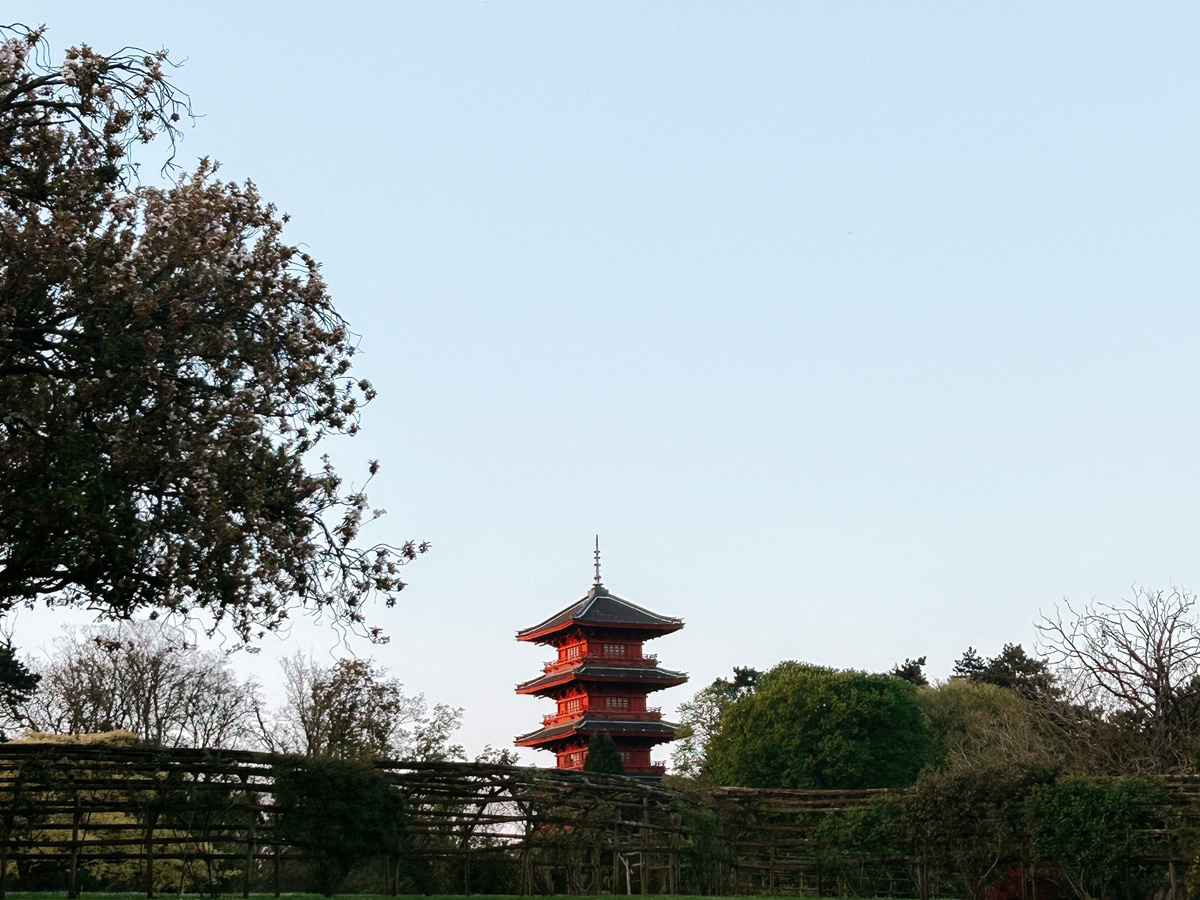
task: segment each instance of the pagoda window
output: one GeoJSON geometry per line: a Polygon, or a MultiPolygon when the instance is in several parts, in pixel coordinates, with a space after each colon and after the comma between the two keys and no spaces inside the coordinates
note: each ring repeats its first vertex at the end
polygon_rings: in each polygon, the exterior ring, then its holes
{"type": "Polygon", "coordinates": [[[566,700],[564,711],[569,714],[578,713],[582,708],[582,698],[577,697],[566,700]]]}
{"type": "Polygon", "coordinates": [[[626,697],[605,697],[605,705],[607,709],[628,710],[630,705],[630,698],[626,697]]]}
{"type": "Polygon", "coordinates": [[[618,656],[622,657],[626,655],[626,644],[606,643],[603,646],[603,654],[606,656],[618,656]]]}
{"type": "Polygon", "coordinates": [[[574,660],[580,658],[583,654],[583,644],[575,644],[565,648],[563,658],[567,660],[574,660]]]}

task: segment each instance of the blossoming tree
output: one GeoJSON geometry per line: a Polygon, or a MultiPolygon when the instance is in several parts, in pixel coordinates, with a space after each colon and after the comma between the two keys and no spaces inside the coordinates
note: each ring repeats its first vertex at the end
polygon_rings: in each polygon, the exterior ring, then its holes
{"type": "Polygon", "coordinates": [[[331,303],[316,261],[282,239],[283,217],[251,185],[222,182],[209,161],[177,177],[160,188],[139,183],[131,151],[158,138],[173,148],[188,100],[164,78],[165,54],[126,50],[106,57],[85,46],[68,50],[64,64],[51,65],[40,29],[4,28],[0,48],[0,612],[38,602],[87,606],[116,619],[155,611],[202,619],[210,627],[229,627],[245,641],[279,625],[298,607],[324,611],[346,625],[382,637],[364,618],[364,605],[375,595],[390,604],[403,584],[398,568],[424,550],[425,544],[359,546],[360,525],[372,514],[362,490],[347,490],[332,466],[306,463],[324,436],[357,431],[360,405],[372,397],[371,385],[350,377],[353,337],[331,303]]]}

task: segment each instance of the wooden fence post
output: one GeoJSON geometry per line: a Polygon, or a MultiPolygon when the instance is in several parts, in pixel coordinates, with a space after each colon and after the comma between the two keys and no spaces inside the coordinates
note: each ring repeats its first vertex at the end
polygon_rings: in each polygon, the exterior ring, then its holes
{"type": "Polygon", "coordinates": [[[7,869],[8,853],[14,814],[10,811],[4,816],[3,842],[0,846],[0,900],[5,900],[7,889],[7,869]]]}
{"type": "Polygon", "coordinates": [[[257,794],[249,789],[249,775],[243,773],[240,777],[243,783],[246,801],[250,818],[247,829],[245,867],[243,882],[242,897],[247,899],[250,893],[251,877],[254,864],[254,854],[257,835],[257,794]]]}
{"type": "MultiPolygon", "coordinates": [[[[74,798],[73,802],[72,841],[70,855],[69,882],[68,887],[68,899],[75,900],[78,896],[78,886],[77,882],[78,862],[80,847],[80,828],[82,816],[82,797],[77,787],[73,792],[74,798]]],[[[74,777],[72,772],[72,782],[74,777]]]]}
{"type": "Polygon", "coordinates": [[[643,797],[643,825],[641,837],[641,845],[639,868],[640,893],[645,895],[650,893],[649,887],[650,855],[648,850],[650,837],[649,828],[649,797],[643,797]]]}
{"type": "Polygon", "coordinates": [[[152,808],[147,810],[145,832],[145,861],[146,895],[149,900],[154,900],[154,834],[157,816],[157,810],[152,808]]]}
{"type": "Polygon", "coordinates": [[[3,820],[3,826],[2,843],[0,843],[0,900],[4,900],[7,892],[7,865],[13,827],[15,823],[15,812],[22,788],[23,768],[18,764],[12,787],[8,810],[6,810],[3,820]]]}

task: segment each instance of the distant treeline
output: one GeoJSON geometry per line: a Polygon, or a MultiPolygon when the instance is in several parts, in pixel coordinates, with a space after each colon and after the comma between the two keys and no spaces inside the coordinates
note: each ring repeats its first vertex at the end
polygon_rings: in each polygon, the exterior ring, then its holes
{"type": "MultiPolygon", "coordinates": [[[[466,760],[464,748],[453,741],[464,711],[441,703],[430,707],[423,694],[406,694],[404,686],[371,659],[349,658],[322,664],[299,653],[282,661],[278,672],[285,696],[277,705],[266,704],[257,681],[237,675],[226,652],[200,650],[189,631],[157,621],[130,621],[67,629],[46,655],[20,659],[10,644],[0,644],[0,719],[7,737],[26,735],[33,739],[120,733],[143,745],[167,748],[219,748],[338,758],[383,757],[430,761],[466,760]]],[[[480,760],[515,763],[516,753],[486,748],[480,760]]]]}
{"type": "Polygon", "coordinates": [[[1200,636],[1193,595],[1181,589],[1154,591],[1137,589],[1131,599],[1112,605],[1096,604],[1043,619],[1039,626],[1044,656],[1031,656],[1019,645],[1009,644],[990,659],[969,648],[956,663],[951,679],[931,685],[923,674],[925,658],[907,659],[881,675],[786,661],[763,673],[747,668],[735,669],[733,677],[717,679],[680,708],[684,728],[673,760],[678,773],[718,784],[776,788],[842,789],[909,786],[928,770],[948,774],[993,771],[1007,779],[1042,778],[1042,774],[1107,777],[1192,774],[1200,751],[1200,636]]]}

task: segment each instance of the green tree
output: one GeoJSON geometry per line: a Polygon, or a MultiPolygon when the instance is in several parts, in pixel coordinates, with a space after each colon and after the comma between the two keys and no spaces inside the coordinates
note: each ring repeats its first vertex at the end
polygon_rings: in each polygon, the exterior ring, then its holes
{"type": "Polygon", "coordinates": [[[596,734],[590,739],[587,753],[584,764],[585,771],[603,774],[624,774],[624,765],[614,740],[609,734],[596,734]]]}
{"type": "Polygon", "coordinates": [[[375,758],[386,757],[426,761],[464,760],[463,746],[449,743],[460,724],[463,710],[438,703],[430,713],[424,695],[406,696],[402,684],[371,660],[344,659],[325,667],[299,654],[283,662],[287,696],[284,705],[269,722],[259,710],[260,737],[270,750],[301,755],[342,758],[375,758]]]}
{"type": "MultiPolygon", "coordinates": [[[[16,654],[16,650],[9,639],[5,639],[0,645],[0,716],[8,723],[6,727],[23,724],[24,720],[21,711],[34,695],[41,680],[41,675],[31,670],[16,654]]],[[[0,743],[8,740],[8,733],[0,730],[0,743]]]]}
{"type": "Polygon", "coordinates": [[[676,733],[677,742],[672,754],[672,763],[675,773],[686,777],[697,778],[703,774],[711,737],[719,730],[722,712],[736,700],[752,693],[760,673],[751,667],[734,667],[732,679],[718,678],[695,694],[692,699],[681,704],[679,708],[680,726],[676,733]]]}
{"type": "Polygon", "coordinates": [[[1050,665],[1046,660],[1028,656],[1020,644],[1004,644],[1000,654],[990,659],[982,657],[974,648],[969,647],[962,657],[955,663],[954,672],[955,677],[1015,690],[1028,700],[1052,700],[1062,696],[1062,690],[1050,665]]]}
{"type": "Polygon", "coordinates": [[[327,896],[335,894],[353,867],[374,857],[396,852],[399,846],[404,810],[403,798],[367,760],[320,757],[295,760],[278,766],[275,773],[275,804],[282,810],[278,825],[281,836],[300,845],[311,859],[318,889],[327,896]]]}
{"type": "Polygon", "coordinates": [[[917,693],[917,701],[924,714],[931,741],[931,762],[956,768],[1002,767],[1008,765],[1025,768],[1052,767],[1059,763],[1055,726],[1039,705],[1026,699],[1014,690],[981,681],[953,678],[939,685],[920,688],[917,693]]]}
{"type": "Polygon", "coordinates": [[[720,729],[712,738],[707,762],[713,778],[721,783],[757,787],[821,788],[862,788],[910,785],[928,758],[929,744],[913,684],[898,678],[853,671],[842,671],[794,662],[783,662],[759,678],[754,692],[730,705],[722,716],[720,729]]]}
{"type": "Polygon", "coordinates": [[[136,184],[130,145],[174,136],[184,103],[162,74],[166,55],[134,51],[106,57],[84,46],[72,49],[61,66],[38,64],[47,55],[40,30],[0,30],[0,331],[0,612],[37,601],[85,605],[117,619],[151,608],[227,625],[245,640],[282,624],[297,605],[321,611],[379,638],[364,621],[364,601],[376,594],[388,600],[403,586],[398,568],[425,547],[362,547],[356,542],[363,519],[373,515],[362,489],[346,490],[329,462],[313,471],[304,461],[327,435],[356,433],[360,406],[374,394],[369,384],[350,377],[356,339],[333,307],[316,261],[282,238],[284,220],[251,184],[222,183],[208,160],[164,188],[136,184]]]}
{"type": "Polygon", "coordinates": [[[1147,855],[1153,845],[1153,836],[1146,830],[1153,825],[1152,814],[1168,800],[1160,783],[1133,778],[1119,778],[1104,782],[1082,777],[1071,777],[1033,791],[1027,800],[1026,806],[1034,836],[1034,849],[1040,859],[1058,865],[1080,900],[1104,896],[1110,886],[1119,879],[1138,874],[1138,858],[1147,855]]]}
{"type": "Polygon", "coordinates": [[[926,655],[915,659],[906,658],[902,664],[895,664],[888,674],[910,682],[918,686],[925,686],[929,684],[928,680],[923,670],[926,664],[926,655]]]}

